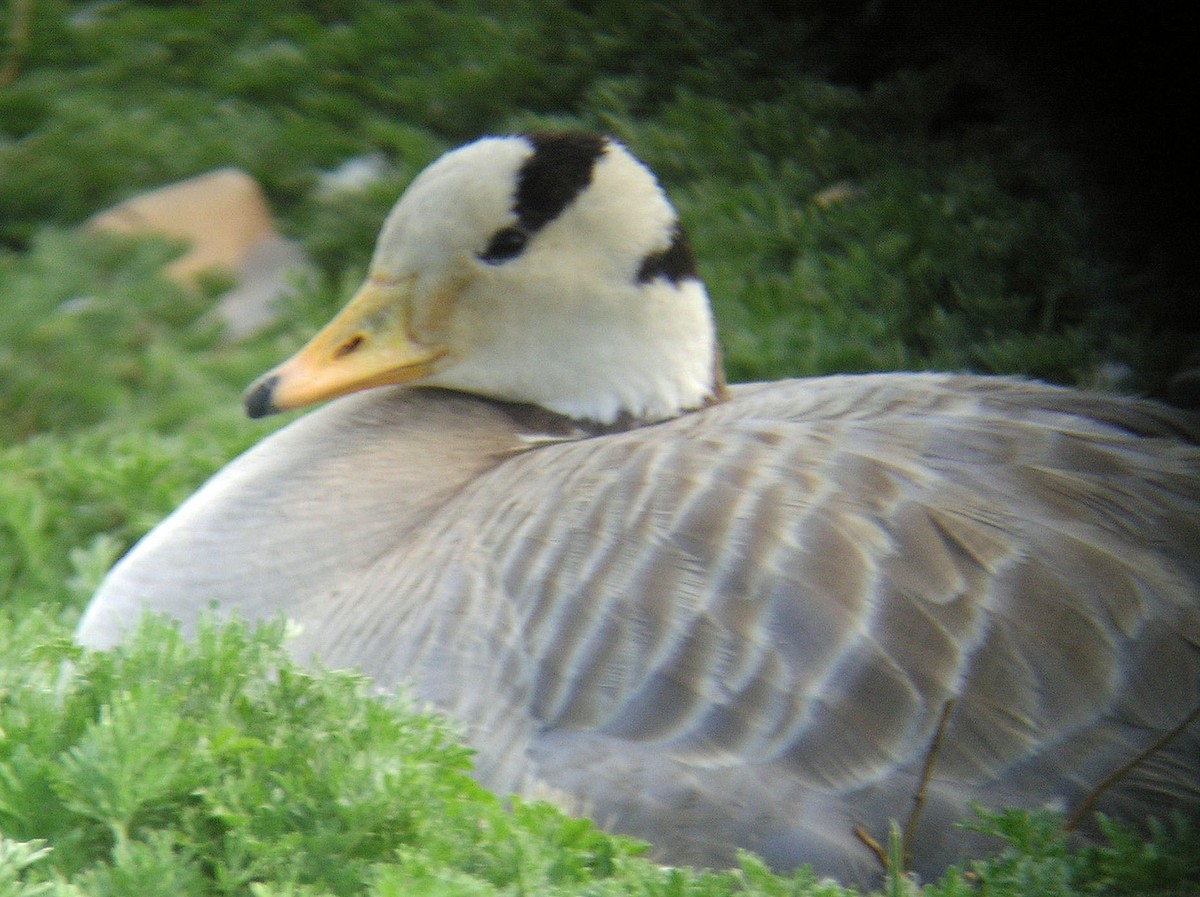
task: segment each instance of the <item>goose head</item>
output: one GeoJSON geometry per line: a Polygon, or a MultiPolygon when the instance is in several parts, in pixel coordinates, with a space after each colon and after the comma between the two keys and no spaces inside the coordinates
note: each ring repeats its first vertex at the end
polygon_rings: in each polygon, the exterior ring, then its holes
{"type": "Polygon", "coordinates": [[[444,155],[416,177],[388,215],[379,236],[366,282],[343,310],[298,353],[254,382],[245,394],[248,413],[256,417],[387,384],[409,383],[454,389],[506,401],[535,404],[571,418],[601,423],[662,420],[715,401],[722,390],[718,348],[710,307],[676,213],[651,172],[616,141],[594,135],[570,132],[484,138],[444,155]]]}

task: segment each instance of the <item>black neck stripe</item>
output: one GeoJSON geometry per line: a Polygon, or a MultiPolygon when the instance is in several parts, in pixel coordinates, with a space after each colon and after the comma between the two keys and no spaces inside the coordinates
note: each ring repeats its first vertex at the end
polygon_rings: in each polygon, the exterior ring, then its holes
{"type": "Polygon", "coordinates": [[[535,132],[523,135],[534,147],[534,152],[519,170],[514,209],[522,228],[532,235],[562,213],[591,182],[594,165],[606,149],[607,143],[601,136],[584,132],[535,132]]]}
{"type": "Polygon", "coordinates": [[[676,285],[684,280],[697,278],[696,261],[685,233],[677,221],[672,230],[671,242],[666,249],[647,255],[642,261],[637,274],[637,283],[646,283],[661,277],[676,285]]]}

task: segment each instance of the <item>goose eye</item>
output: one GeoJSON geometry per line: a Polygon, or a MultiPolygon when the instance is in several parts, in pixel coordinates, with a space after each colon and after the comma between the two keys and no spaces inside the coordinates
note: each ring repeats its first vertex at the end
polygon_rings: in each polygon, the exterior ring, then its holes
{"type": "Polygon", "coordinates": [[[518,226],[514,225],[500,229],[493,236],[486,249],[479,256],[485,262],[491,264],[500,264],[514,258],[522,252],[528,242],[529,236],[527,232],[518,226]]]}

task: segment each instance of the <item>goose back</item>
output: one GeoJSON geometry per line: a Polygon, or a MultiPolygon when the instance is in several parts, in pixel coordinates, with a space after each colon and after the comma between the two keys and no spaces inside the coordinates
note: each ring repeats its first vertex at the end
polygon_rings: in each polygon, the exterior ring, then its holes
{"type": "MultiPolygon", "coordinates": [[[[906,817],[932,743],[939,744],[915,847],[917,869],[934,872],[969,846],[951,823],[969,816],[968,803],[1074,806],[1102,779],[1200,707],[1200,428],[1194,418],[1148,403],[995,378],[890,373],[731,387],[729,401],[651,426],[597,435],[536,409],[428,389],[382,389],[338,400],[274,435],[225,469],[119,563],[94,599],[78,631],[84,644],[110,645],[144,608],[192,623],[207,606],[251,618],[285,615],[297,624],[291,647],[298,658],[360,669],[386,691],[403,686],[462,722],[484,783],[502,792],[541,796],[652,842],[666,861],[720,865],[748,847],[782,868],[809,861],[820,871],[863,880],[878,871],[855,826],[883,838],[889,819],[906,817]]],[[[1194,724],[1109,789],[1098,808],[1134,819],[1172,807],[1200,815],[1200,726],[1194,724]]]]}

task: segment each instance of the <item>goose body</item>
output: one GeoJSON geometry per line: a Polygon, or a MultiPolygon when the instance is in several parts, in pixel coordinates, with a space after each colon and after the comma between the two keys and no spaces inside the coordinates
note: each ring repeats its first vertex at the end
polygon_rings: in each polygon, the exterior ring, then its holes
{"type": "Polygon", "coordinates": [[[746,847],[781,869],[811,862],[818,871],[864,881],[880,869],[856,828],[882,839],[922,790],[927,804],[912,840],[915,868],[930,874],[976,847],[952,823],[970,817],[969,804],[1076,807],[1119,767],[1156,745],[1098,798],[1097,809],[1136,820],[1175,809],[1200,817],[1200,723],[1160,743],[1200,705],[1200,422],[1156,404],[1000,378],[925,374],[847,376],[725,387],[721,381],[710,312],[673,211],[650,174],[619,145],[584,134],[489,138],[443,157],[415,181],[385,223],[367,286],[305,349],[250,388],[247,407],[259,414],[353,392],[288,425],[227,466],[117,564],[89,605],[76,635],[87,646],[114,645],[145,609],[175,616],[187,630],[210,607],[253,620],[284,615],[296,623],[291,649],[299,659],[361,669],[383,689],[403,687],[462,722],[482,781],[494,790],[550,799],[607,827],[646,838],[664,862],[724,865],[746,847]]]}

